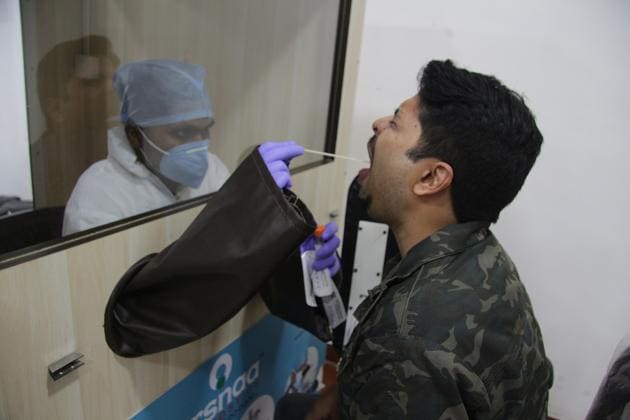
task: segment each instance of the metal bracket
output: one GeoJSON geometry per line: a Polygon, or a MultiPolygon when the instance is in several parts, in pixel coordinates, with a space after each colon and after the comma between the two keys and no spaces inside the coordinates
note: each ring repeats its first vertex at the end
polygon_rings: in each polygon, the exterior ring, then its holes
{"type": "Polygon", "coordinates": [[[358,322],[354,317],[354,312],[359,305],[368,295],[370,290],[381,283],[389,227],[383,224],[360,220],[357,235],[356,249],[354,257],[354,262],[350,294],[348,304],[348,322],[346,322],[346,328],[344,338],[344,346],[348,342],[352,331],[358,322]]]}
{"type": "Polygon", "coordinates": [[[53,380],[57,380],[65,376],[71,372],[75,370],[85,364],[80,359],[85,356],[82,353],[74,352],[53,363],[48,366],[48,371],[53,380]]]}

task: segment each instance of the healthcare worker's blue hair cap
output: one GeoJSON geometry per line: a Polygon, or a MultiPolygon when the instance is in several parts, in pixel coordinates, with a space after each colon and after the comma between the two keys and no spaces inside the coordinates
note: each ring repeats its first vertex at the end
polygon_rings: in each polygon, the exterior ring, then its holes
{"type": "Polygon", "coordinates": [[[121,101],[121,108],[120,115],[122,123],[131,123],[143,127],[157,126],[202,118],[213,118],[213,112],[204,82],[205,70],[202,66],[171,60],[148,60],[127,63],[117,69],[113,77],[113,85],[121,101]]]}

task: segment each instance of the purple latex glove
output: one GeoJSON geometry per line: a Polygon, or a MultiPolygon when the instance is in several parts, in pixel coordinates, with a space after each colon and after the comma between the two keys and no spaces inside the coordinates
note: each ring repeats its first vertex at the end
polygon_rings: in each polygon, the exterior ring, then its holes
{"type": "Polygon", "coordinates": [[[292,186],[289,169],[288,167],[290,160],[305,153],[303,147],[293,141],[287,141],[285,142],[266,142],[259,146],[258,150],[269,171],[277,185],[281,189],[287,188],[292,186]]]}
{"type": "Polygon", "coordinates": [[[338,226],[333,220],[327,224],[323,233],[319,239],[312,235],[311,235],[304,241],[300,247],[301,252],[315,249],[318,242],[321,245],[315,254],[315,259],[312,266],[312,269],[318,271],[328,269],[331,276],[333,276],[340,270],[340,262],[336,252],[340,244],[340,240],[337,236],[338,226]]]}

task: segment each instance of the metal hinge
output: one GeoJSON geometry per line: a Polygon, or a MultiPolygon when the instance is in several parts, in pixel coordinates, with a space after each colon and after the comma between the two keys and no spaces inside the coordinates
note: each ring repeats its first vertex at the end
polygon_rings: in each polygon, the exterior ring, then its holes
{"type": "Polygon", "coordinates": [[[57,380],[65,376],[71,372],[75,370],[85,364],[80,359],[84,357],[84,355],[78,352],[74,352],[53,363],[48,366],[48,371],[53,380],[57,380]]]}

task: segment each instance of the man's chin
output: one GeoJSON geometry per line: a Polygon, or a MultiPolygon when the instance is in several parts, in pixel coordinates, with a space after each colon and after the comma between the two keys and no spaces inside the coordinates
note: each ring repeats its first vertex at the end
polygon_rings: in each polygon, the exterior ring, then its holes
{"type": "Polygon", "coordinates": [[[370,168],[361,168],[358,172],[355,178],[355,182],[359,187],[359,197],[365,200],[367,196],[367,185],[369,177],[370,172],[370,168]]]}
{"type": "Polygon", "coordinates": [[[358,172],[357,176],[357,180],[359,184],[359,185],[364,186],[366,183],[370,173],[370,168],[363,168],[358,172]]]}
{"type": "Polygon", "coordinates": [[[371,203],[371,197],[369,193],[368,194],[367,189],[365,185],[360,185],[359,191],[358,195],[360,199],[369,202],[367,203],[371,203]]]}
{"type": "Polygon", "coordinates": [[[373,195],[369,194],[365,189],[366,188],[361,188],[359,193],[359,197],[365,202],[365,207],[367,214],[373,222],[382,223],[387,223],[386,218],[382,217],[383,215],[378,212],[374,205],[373,200],[373,195]]]}
{"type": "Polygon", "coordinates": [[[371,213],[372,203],[373,200],[371,195],[367,192],[365,187],[361,187],[359,191],[359,198],[365,202],[365,207],[367,212],[370,217],[372,217],[371,213]]]}

